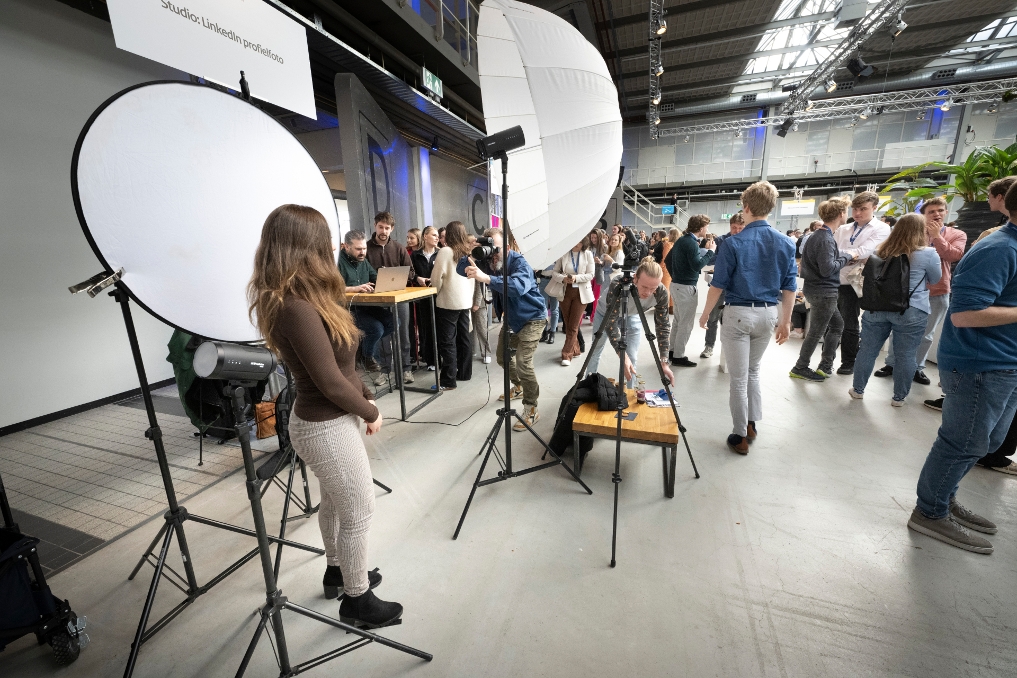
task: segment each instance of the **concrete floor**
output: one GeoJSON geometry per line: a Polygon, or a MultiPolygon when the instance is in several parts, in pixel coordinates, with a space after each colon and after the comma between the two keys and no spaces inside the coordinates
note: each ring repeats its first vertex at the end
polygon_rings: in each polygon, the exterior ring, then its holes
{"type": "MultiPolygon", "coordinates": [[[[613,445],[598,440],[582,474],[595,493],[588,497],[558,468],[480,489],[458,542],[450,539],[480,462],[476,452],[494,420],[495,400],[459,427],[387,421],[379,435],[368,439],[374,474],[396,492],[379,495],[371,539],[371,562],[385,574],[378,595],[405,604],[404,625],[383,630],[385,635],[435,654],[430,664],[375,644],[311,671],[309,675],[410,676],[1007,676],[1017,675],[1017,586],[1017,478],[976,468],[961,485],[960,501],[1000,524],[991,557],[963,552],[906,530],[917,475],[937,430],[939,415],[920,402],[939,395],[935,366],[928,370],[934,386],[916,386],[904,409],[890,408],[891,383],[873,378],[862,402],[848,399],[849,377],[814,385],[787,378],[801,342],[793,339],[782,348],[772,344],[764,358],[764,414],[759,437],[747,458],[732,454],[723,443],[730,430],[726,376],[716,369],[716,357],[677,374],[681,412],[702,478],[694,479],[687,460],[680,456],[675,499],[663,499],[658,448],[623,447],[617,568],[607,567],[610,555],[613,445]]],[[[257,560],[212,590],[143,647],[135,676],[221,676],[235,672],[256,624],[255,611],[265,598],[257,560]]],[[[52,589],[88,618],[92,645],[61,676],[120,676],[151,574],[128,583],[125,578],[159,525],[153,521],[53,577],[52,589]]],[[[280,585],[290,599],[336,616],[339,605],[320,596],[324,559],[288,550],[280,585]]],[[[202,582],[240,555],[250,540],[189,523],[188,536],[202,582]]],[[[252,524],[241,476],[232,476],[187,502],[189,511],[240,524],[252,524]]],[[[553,347],[541,345],[537,359],[543,417],[536,429],[549,436],[555,410],[578,370],[556,365],[561,335],[553,347]]],[[[460,422],[489,397],[487,371],[478,361],[472,379],[416,415],[421,420],[460,422]]],[[[297,662],[322,653],[349,638],[288,614],[289,648],[297,662]]],[[[54,674],[48,650],[23,641],[0,654],[0,674],[8,678],[54,674]]],[[[270,646],[263,640],[248,676],[276,675],[270,646]]],[[[536,445],[527,435],[515,437],[517,467],[537,462],[536,445]]],[[[316,520],[295,524],[291,537],[320,546],[316,520]]],[[[158,608],[167,609],[180,594],[163,585],[158,608]]],[[[399,401],[390,396],[380,401],[386,417],[396,415],[399,401]]],[[[267,514],[278,516],[281,495],[272,489],[267,514]]],[[[502,372],[493,364],[489,371],[496,398],[502,372]]],[[[704,334],[697,327],[689,348],[700,351],[704,334]]],[[[643,343],[643,371],[648,373],[649,350],[643,343]]],[[[605,357],[603,368],[616,370],[616,359],[605,357]]]]}

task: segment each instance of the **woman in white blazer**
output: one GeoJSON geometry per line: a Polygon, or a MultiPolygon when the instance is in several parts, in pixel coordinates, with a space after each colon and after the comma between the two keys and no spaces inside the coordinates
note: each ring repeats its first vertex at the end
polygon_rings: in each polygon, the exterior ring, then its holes
{"type": "Polygon", "coordinates": [[[469,380],[472,375],[472,337],[470,333],[470,313],[473,303],[475,281],[458,274],[456,268],[459,259],[471,251],[465,227],[461,222],[450,222],[445,229],[446,246],[441,248],[435,257],[430,283],[437,291],[436,300],[436,329],[440,369],[440,387],[444,390],[456,389],[458,380],[469,380]]]}
{"type": "Polygon", "coordinates": [[[561,353],[561,364],[569,367],[571,359],[581,354],[578,336],[582,319],[586,305],[591,303],[594,299],[592,283],[596,270],[594,255],[590,248],[589,237],[587,236],[556,262],[552,274],[553,280],[563,288],[560,294],[560,311],[566,331],[566,340],[561,353]]]}

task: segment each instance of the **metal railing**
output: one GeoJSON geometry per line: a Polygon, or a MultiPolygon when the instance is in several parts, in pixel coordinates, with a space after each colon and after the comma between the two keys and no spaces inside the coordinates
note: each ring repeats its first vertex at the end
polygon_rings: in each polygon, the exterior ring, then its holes
{"type": "Polygon", "coordinates": [[[435,41],[444,41],[459,53],[464,63],[477,67],[477,26],[479,18],[479,4],[473,0],[421,0],[417,10],[420,16],[434,28],[435,41]]]}
{"type": "Polygon", "coordinates": [[[622,180],[621,186],[622,190],[622,207],[632,214],[643,225],[654,229],[673,225],[684,227],[687,223],[690,215],[684,207],[688,207],[688,201],[680,201],[675,207],[675,215],[665,215],[661,213],[661,208],[643,195],[631,185],[622,180]]]}

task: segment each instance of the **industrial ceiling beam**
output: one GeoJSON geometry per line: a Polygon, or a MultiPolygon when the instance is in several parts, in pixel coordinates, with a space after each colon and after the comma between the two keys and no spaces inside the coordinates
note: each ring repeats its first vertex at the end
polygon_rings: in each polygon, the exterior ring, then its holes
{"type": "MultiPolygon", "coordinates": [[[[696,0],[696,1],[666,8],[666,17],[671,18],[698,11],[741,2],[745,2],[747,0],[696,0]]],[[[615,28],[642,23],[646,21],[646,13],[642,12],[613,18],[613,24],[615,28]]],[[[598,28],[605,27],[608,22],[603,22],[605,26],[597,25],[598,28]]]]}

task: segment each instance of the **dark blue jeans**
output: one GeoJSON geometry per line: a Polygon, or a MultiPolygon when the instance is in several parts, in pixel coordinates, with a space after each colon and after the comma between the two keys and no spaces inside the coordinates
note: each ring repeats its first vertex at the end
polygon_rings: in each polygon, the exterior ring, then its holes
{"type": "Polygon", "coordinates": [[[949,501],[955,495],[960,481],[980,458],[999,447],[1006,436],[1017,407],[1017,369],[974,373],[962,373],[955,371],[939,374],[945,396],[942,415],[942,424],[921,472],[917,488],[917,507],[922,514],[935,520],[949,516],[949,501]]]}
{"type": "Polygon", "coordinates": [[[858,393],[863,393],[867,382],[871,375],[877,358],[883,345],[892,332],[896,366],[894,370],[894,400],[903,401],[909,393],[916,368],[917,350],[924,334],[929,313],[911,306],[904,313],[880,311],[863,311],[861,341],[855,362],[853,386],[858,393]]]}
{"type": "Polygon", "coordinates": [[[391,335],[395,329],[391,312],[387,307],[354,306],[352,310],[355,322],[363,334],[361,346],[365,361],[370,360],[378,360],[377,348],[382,337],[391,335]]]}

